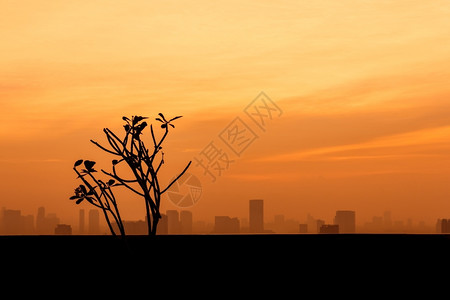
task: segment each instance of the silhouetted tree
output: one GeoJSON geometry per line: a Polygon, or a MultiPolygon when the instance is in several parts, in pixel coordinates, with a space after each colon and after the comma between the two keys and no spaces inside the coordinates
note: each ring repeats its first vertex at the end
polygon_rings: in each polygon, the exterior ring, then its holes
{"type": "Polygon", "coordinates": [[[109,144],[108,148],[101,145],[95,141],[90,141],[99,148],[116,157],[112,162],[112,172],[101,170],[102,173],[108,176],[107,182],[96,178],[94,166],[96,162],[88,160],[80,160],[76,161],[73,168],[82,182],[75,190],[75,195],[69,198],[79,204],[85,200],[92,205],[101,209],[112,234],[118,235],[112,225],[112,219],[116,222],[120,235],[125,236],[125,232],[113,188],[122,186],[142,197],[145,203],[148,229],[148,235],[155,235],[157,231],[157,225],[161,217],[160,210],[161,197],[189,168],[191,160],[187,165],[166,187],[161,188],[158,178],[158,174],[164,162],[164,154],[162,150],[162,145],[169,132],[169,128],[174,128],[173,121],[182,117],[178,116],[168,120],[159,112],[159,117],[155,119],[163,124],[159,125],[164,131],[161,138],[157,139],[152,124],[150,130],[153,144],[149,149],[141,138],[144,130],[148,125],[146,121],[147,117],[135,116],[131,118],[123,117],[125,134],[123,138],[120,138],[108,128],[103,129],[109,144]],[[131,172],[130,179],[118,174],[117,167],[124,163],[131,172]],[[80,165],[84,165],[84,169],[78,170],[80,165]]]}

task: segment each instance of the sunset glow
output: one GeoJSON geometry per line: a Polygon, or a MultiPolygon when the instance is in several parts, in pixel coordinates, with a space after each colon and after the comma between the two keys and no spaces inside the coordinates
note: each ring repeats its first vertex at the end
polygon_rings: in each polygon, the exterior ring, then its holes
{"type": "MultiPolygon", "coordinates": [[[[167,181],[212,141],[219,140],[220,133],[238,116],[248,123],[258,136],[213,183],[194,162],[189,171],[202,180],[203,196],[191,209],[194,219],[212,222],[217,215],[247,218],[249,199],[265,199],[265,219],[271,221],[277,213],[303,222],[308,214],[331,222],[337,209],[355,209],[359,225],[389,210],[397,220],[423,221],[433,227],[437,219],[450,217],[450,1],[377,1],[355,0],[333,1],[58,1],[31,1],[3,1],[0,5],[0,183],[0,207],[19,209],[25,214],[35,214],[41,205],[68,223],[76,224],[79,207],[68,199],[77,183],[71,166],[78,159],[94,159],[107,170],[112,159],[90,143],[90,139],[105,142],[102,129],[107,127],[122,135],[122,116],[146,115],[152,124],[160,111],[170,117],[181,115],[166,144],[166,161],[163,179],[167,181]],[[271,121],[263,132],[246,117],[244,110],[263,91],[283,112],[271,121]]],[[[143,204],[132,197],[123,201],[124,219],[144,219],[143,204]]],[[[177,208],[166,200],[161,211],[177,208]]],[[[151,134],[148,130],[144,135],[150,143],[151,134]]]]}

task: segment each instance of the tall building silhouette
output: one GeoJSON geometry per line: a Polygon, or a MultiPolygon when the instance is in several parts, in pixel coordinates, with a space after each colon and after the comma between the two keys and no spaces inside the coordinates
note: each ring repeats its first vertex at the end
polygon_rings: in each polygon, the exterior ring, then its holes
{"type": "Polygon", "coordinates": [[[166,211],[168,226],[168,233],[171,234],[179,234],[180,232],[180,225],[179,214],[177,210],[168,210],[166,211]]]}
{"type": "Polygon", "coordinates": [[[336,214],[334,219],[334,223],[335,225],[339,225],[339,232],[342,233],[355,233],[356,223],[355,211],[345,210],[339,210],[341,211],[336,211],[336,214]]]}
{"type": "Polygon", "coordinates": [[[275,215],[274,218],[273,230],[278,233],[285,232],[286,227],[285,224],[285,219],[284,215],[278,214],[280,215],[275,215]]]}
{"type": "Polygon", "coordinates": [[[89,212],[89,219],[88,230],[89,234],[99,234],[100,232],[100,224],[99,211],[96,209],[90,209],[89,212]]]}
{"type": "Polygon", "coordinates": [[[306,219],[306,221],[308,232],[314,233],[318,233],[319,228],[317,224],[317,220],[308,213],[306,219]]]}
{"type": "MultiPolygon", "coordinates": [[[[161,217],[158,223],[157,228],[157,234],[166,235],[168,234],[168,218],[166,214],[161,213],[161,217]]],[[[147,221],[147,216],[146,219],[147,221]]]]}
{"type": "Polygon", "coordinates": [[[20,227],[21,211],[19,210],[12,210],[8,209],[4,211],[4,216],[3,216],[5,232],[7,234],[20,234],[20,227]]]}
{"type": "Polygon", "coordinates": [[[33,234],[35,233],[34,216],[32,215],[23,216],[20,210],[14,210],[10,209],[2,208],[0,215],[0,234],[33,234]]]}
{"type": "Polygon", "coordinates": [[[441,220],[440,221],[440,231],[438,232],[443,233],[450,233],[450,219],[443,219],[441,220]]]}
{"type": "Polygon", "coordinates": [[[85,232],[85,211],[84,209],[80,209],[79,212],[79,234],[84,234],[85,232]]]}
{"type": "Polygon", "coordinates": [[[36,232],[39,234],[43,234],[45,235],[50,234],[54,234],[54,231],[56,227],[60,222],[59,218],[53,213],[46,214],[45,209],[45,207],[39,207],[38,210],[36,218],[36,232]]]}
{"type": "Polygon", "coordinates": [[[392,229],[393,224],[392,220],[391,213],[390,211],[385,211],[383,214],[383,222],[384,230],[387,231],[391,231],[392,229]]]}
{"type": "Polygon", "coordinates": [[[180,228],[181,233],[188,234],[192,233],[193,227],[193,219],[192,212],[190,211],[184,210],[180,212],[180,228]]]}
{"type": "Polygon", "coordinates": [[[39,207],[38,210],[36,218],[36,230],[38,234],[42,234],[46,233],[47,229],[44,227],[46,227],[45,222],[45,208],[43,207],[39,207]]]}
{"type": "Polygon", "coordinates": [[[323,225],[325,225],[325,221],[320,219],[316,219],[318,220],[315,220],[316,228],[316,233],[320,233],[320,230],[323,225]]]}
{"type": "Polygon", "coordinates": [[[252,233],[260,233],[264,232],[264,221],[263,200],[261,199],[252,199],[254,200],[249,200],[249,232],[252,233]]]}
{"type": "Polygon", "coordinates": [[[4,213],[6,209],[5,207],[2,207],[0,211],[0,234],[3,234],[4,232],[4,218],[3,220],[4,213]]]}

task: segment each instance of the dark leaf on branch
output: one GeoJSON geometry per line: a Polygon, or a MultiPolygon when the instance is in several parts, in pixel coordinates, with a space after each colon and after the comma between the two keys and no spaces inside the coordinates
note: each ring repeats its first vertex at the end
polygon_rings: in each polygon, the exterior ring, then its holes
{"type": "Polygon", "coordinates": [[[77,160],[74,165],[74,167],[76,167],[82,164],[83,162],[83,160],[81,159],[79,160],[77,160]]]}
{"type": "Polygon", "coordinates": [[[141,131],[148,125],[147,122],[143,121],[145,122],[142,122],[139,126],[140,129],[141,127],[141,131]]]}
{"type": "Polygon", "coordinates": [[[80,204],[85,198],[81,198],[77,200],[76,203],[76,204],[80,204]]]}
{"type": "Polygon", "coordinates": [[[73,196],[72,197],[71,195],[70,200],[74,200],[79,198],[79,196],[75,195],[73,196]]]}
{"type": "Polygon", "coordinates": [[[164,122],[168,122],[167,121],[162,113],[159,113],[159,117],[160,115],[164,121],[164,122]]]}
{"type": "Polygon", "coordinates": [[[112,160],[112,164],[115,165],[116,165],[120,162],[117,160],[112,160]]]}
{"type": "Polygon", "coordinates": [[[93,170],[94,172],[93,167],[96,163],[97,162],[93,161],[86,160],[84,163],[85,168],[86,166],[87,171],[92,172],[93,170]]]}
{"type": "Polygon", "coordinates": [[[115,180],[111,179],[108,181],[108,185],[111,186],[115,183],[115,180]]]}
{"type": "Polygon", "coordinates": [[[154,120],[161,121],[159,122],[164,123],[164,121],[162,119],[158,118],[157,118],[154,120]]]}
{"type": "Polygon", "coordinates": [[[128,125],[125,125],[123,126],[126,132],[129,132],[130,128],[130,125],[126,124],[128,125]]]}
{"type": "Polygon", "coordinates": [[[172,128],[174,128],[176,127],[172,124],[168,123],[172,128]]]}
{"type": "Polygon", "coordinates": [[[167,126],[167,124],[163,124],[162,123],[161,128],[166,128],[167,126]]]}
{"type": "Polygon", "coordinates": [[[132,120],[133,125],[135,125],[144,119],[148,119],[146,118],[148,117],[137,116],[133,117],[133,122],[132,120]]]}
{"type": "Polygon", "coordinates": [[[147,123],[145,122],[141,123],[140,125],[136,126],[135,130],[134,135],[133,135],[135,139],[138,139],[138,136],[142,133],[143,129],[147,126],[147,123]]]}
{"type": "Polygon", "coordinates": [[[94,198],[90,197],[86,197],[86,200],[90,203],[92,204],[94,202],[94,198]]]}
{"type": "Polygon", "coordinates": [[[129,121],[129,118],[125,116],[124,116],[121,118],[125,121],[129,121]]]}
{"type": "Polygon", "coordinates": [[[87,190],[85,186],[81,184],[80,186],[79,186],[83,194],[86,194],[87,192],[87,190]]]}
{"type": "Polygon", "coordinates": [[[170,122],[177,119],[183,117],[181,116],[177,116],[173,118],[168,121],[170,122]]]}

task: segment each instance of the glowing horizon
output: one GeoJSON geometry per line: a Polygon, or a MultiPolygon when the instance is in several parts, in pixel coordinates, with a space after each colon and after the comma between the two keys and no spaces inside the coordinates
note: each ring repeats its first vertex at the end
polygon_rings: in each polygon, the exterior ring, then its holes
{"type": "MultiPolygon", "coordinates": [[[[245,217],[248,198],[264,198],[269,208],[267,220],[279,213],[302,219],[309,213],[327,218],[342,206],[356,210],[361,221],[365,221],[385,210],[390,210],[400,218],[412,217],[432,222],[450,209],[446,181],[450,176],[450,89],[447,81],[450,76],[450,29],[448,15],[450,4],[446,0],[427,3],[420,1],[277,1],[231,1],[216,3],[208,1],[130,1],[124,4],[100,0],[86,2],[68,1],[62,3],[40,0],[20,4],[10,1],[1,4],[0,109],[0,173],[2,194],[0,206],[34,213],[39,206],[45,206],[75,224],[79,207],[67,200],[77,183],[71,167],[78,158],[109,161],[108,157],[90,144],[89,139],[102,140],[102,128],[109,127],[120,133],[122,116],[143,115],[154,119],[160,111],[169,116],[183,115],[167,144],[168,161],[165,176],[169,177],[215,138],[263,90],[283,111],[283,115],[270,124],[266,132],[258,132],[258,138],[214,184],[194,165],[191,172],[197,172],[205,188],[204,197],[191,209],[198,218],[212,219],[215,214],[245,217]]],[[[130,219],[143,218],[143,212],[137,201],[130,200],[123,210],[130,219]]],[[[173,205],[165,203],[161,209],[174,209],[173,205]]]]}

